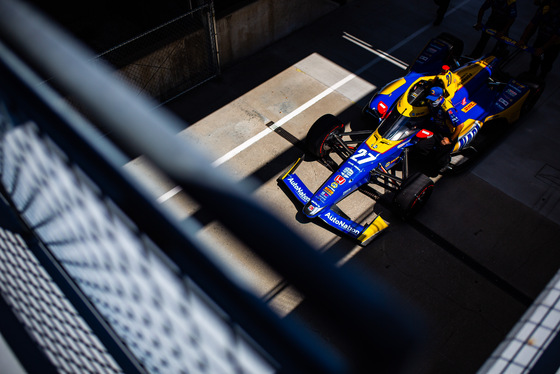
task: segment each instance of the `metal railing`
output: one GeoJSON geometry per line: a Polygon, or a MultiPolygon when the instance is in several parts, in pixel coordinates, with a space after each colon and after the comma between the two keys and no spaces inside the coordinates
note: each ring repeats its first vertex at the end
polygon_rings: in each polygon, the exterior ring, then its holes
{"type": "Polygon", "coordinates": [[[181,372],[311,373],[398,372],[421,338],[418,322],[408,309],[373,280],[347,266],[338,269],[328,256],[320,254],[249,196],[249,191],[215,168],[196,147],[175,136],[180,120],[154,107],[152,100],[112,78],[112,70],[92,58],[92,54],[21,2],[5,0],[0,3],[0,189],[4,198],[0,216],[0,248],[2,259],[1,313],[17,323],[0,326],[29,372],[181,372]],[[128,161],[127,154],[142,154],[305,296],[306,302],[334,326],[349,344],[344,353],[292,318],[280,318],[211,259],[188,225],[177,222],[121,168],[128,161]],[[30,351],[21,347],[21,339],[9,339],[24,333],[35,347],[30,351]],[[69,97],[88,113],[87,121],[64,98],[69,97]],[[36,361],[26,359],[26,351],[39,353],[36,361]],[[100,135],[96,128],[107,130],[111,138],[100,135]],[[48,83],[42,77],[53,77],[48,83]]]}

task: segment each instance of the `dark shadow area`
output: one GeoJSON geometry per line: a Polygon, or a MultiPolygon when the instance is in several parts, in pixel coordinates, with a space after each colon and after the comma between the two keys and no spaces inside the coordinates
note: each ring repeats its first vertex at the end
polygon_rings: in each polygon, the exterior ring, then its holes
{"type": "MultiPolygon", "coordinates": [[[[78,2],[66,0],[43,1],[33,0],[27,0],[27,2],[42,12],[88,46],[96,53],[101,53],[185,14],[197,6],[197,1],[170,0],[148,1],[135,2],[130,0],[120,1],[103,0],[94,2],[78,2]]],[[[256,1],[254,0],[214,0],[214,7],[217,20],[240,8],[256,1]]]]}
{"type": "MultiPolygon", "coordinates": [[[[262,185],[274,178],[276,178],[279,173],[284,170],[296,160],[302,154],[303,149],[298,146],[294,146],[279,155],[266,164],[261,167],[245,178],[239,183],[243,183],[246,181],[252,181],[257,183],[244,183],[249,189],[248,192],[253,192],[262,185]]],[[[203,226],[207,225],[215,220],[212,214],[204,209],[199,209],[190,216],[190,218],[194,218],[203,226]]],[[[287,197],[287,202],[289,201],[287,197]]]]}
{"type": "Polygon", "coordinates": [[[29,0],[27,2],[41,11],[60,26],[89,47],[96,53],[101,53],[163,24],[190,11],[189,2],[178,0],[148,1],[137,2],[128,0],[122,1],[114,1],[104,0],[93,2],[78,2],[66,0],[43,1],[29,0]]]}

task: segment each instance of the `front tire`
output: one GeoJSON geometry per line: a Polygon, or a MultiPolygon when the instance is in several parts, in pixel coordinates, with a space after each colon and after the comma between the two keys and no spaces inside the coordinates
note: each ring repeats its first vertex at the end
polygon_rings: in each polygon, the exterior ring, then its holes
{"type": "Polygon", "coordinates": [[[316,120],[309,130],[305,140],[305,148],[306,152],[318,158],[323,158],[330,152],[331,148],[329,142],[332,138],[333,134],[338,134],[344,131],[344,124],[335,116],[331,114],[326,114],[316,120]]]}
{"type": "Polygon", "coordinates": [[[533,108],[537,102],[540,98],[544,90],[544,84],[539,84],[533,83],[535,84],[530,84],[531,88],[531,91],[529,95],[523,104],[521,109],[520,116],[524,116],[533,109],[533,108]]]}
{"type": "Polygon", "coordinates": [[[423,174],[419,174],[416,176],[411,178],[396,195],[393,201],[395,207],[399,215],[404,219],[408,219],[415,215],[426,203],[431,195],[434,187],[434,182],[427,176],[423,174]]]}

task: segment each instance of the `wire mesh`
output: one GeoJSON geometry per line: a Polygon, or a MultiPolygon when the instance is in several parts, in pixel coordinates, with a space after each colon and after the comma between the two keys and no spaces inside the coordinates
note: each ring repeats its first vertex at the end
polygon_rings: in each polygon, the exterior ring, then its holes
{"type": "Polygon", "coordinates": [[[44,352],[59,373],[122,373],[122,370],[73,306],[69,302],[58,286],[44,269],[20,235],[0,228],[0,292],[2,296],[40,348],[44,352]]]}
{"type": "MultiPolygon", "coordinates": [[[[76,166],[71,164],[53,142],[41,135],[34,123],[28,122],[5,133],[0,146],[4,152],[1,180],[20,215],[31,229],[41,240],[147,371],[151,373],[261,373],[274,372],[273,368],[235,324],[191,281],[174,272],[169,262],[157,247],[130,222],[95,186],[76,166]]],[[[79,344],[95,347],[93,343],[80,340],[80,330],[68,320],[67,314],[77,317],[75,312],[57,309],[50,314],[36,306],[31,312],[27,306],[36,304],[40,296],[27,291],[32,276],[15,277],[23,280],[11,292],[30,301],[22,302],[20,317],[35,329],[38,339],[60,332],[62,342],[76,333],[79,344]],[[27,320],[35,314],[39,320],[27,320]]],[[[95,367],[96,361],[90,362],[86,353],[78,352],[74,355],[77,362],[66,358],[74,344],[68,343],[55,350],[41,341],[54,364],[64,372],[81,372],[83,368],[95,367]]],[[[8,268],[15,268],[14,272],[34,273],[24,264],[15,267],[6,262],[8,268]]],[[[112,362],[101,367],[117,371],[112,362]]]]}
{"type": "Polygon", "coordinates": [[[118,75],[131,83],[134,87],[161,102],[165,101],[181,93],[189,90],[219,74],[219,63],[215,33],[213,1],[205,1],[203,5],[193,9],[189,12],[154,29],[117,46],[98,56],[119,70],[118,75]]]}

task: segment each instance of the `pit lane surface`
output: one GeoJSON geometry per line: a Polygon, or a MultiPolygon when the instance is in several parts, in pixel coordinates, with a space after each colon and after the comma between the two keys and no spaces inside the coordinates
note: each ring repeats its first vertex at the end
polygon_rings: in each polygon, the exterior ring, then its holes
{"type": "MultiPolygon", "coordinates": [[[[480,35],[472,29],[481,1],[452,1],[443,25],[432,26],[436,8],[432,2],[416,0],[393,2],[354,0],[314,23],[223,72],[223,77],[176,99],[166,106],[190,124],[179,135],[209,151],[216,166],[225,170],[239,181],[251,180],[253,195],[321,251],[336,256],[341,267],[351,263],[380,279],[392,290],[416,306],[428,321],[430,329],[429,343],[411,367],[413,373],[473,373],[482,365],[560,266],[560,207],[560,148],[558,143],[560,90],[557,61],[543,96],[531,115],[527,117],[472,169],[458,176],[440,179],[426,208],[411,222],[405,223],[395,219],[386,209],[359,192],[353,195],[342,206],[353,216],[368,217],[374,210],[392,223],[390,229],[364,248],[300,216],[299,209],[277,185],[276,179],[302,153],[301,142],[312,123],[324,113],[334,113],[353,129],[365,128],[359,112],[376,88],[401,75],[427,41],[441,32],[449,32],[465,40],[465,54],[471,51],[480,35]]],[[[180,218],[194,217],[201,222],[200,236],[212,243],[217,258],[235,271],[282,316],[293,314],[301,317],[331,341],[329,327],[320,324],[309,311],[302,297],[234,239],[174,186],[159,177],[140,157],[125,167],[146,183],[160,201],[180,218]]],[[[317,163],[305,163],[297,172],[310,187],[317,187],[329,173],[317,163]]],[[[536,9],[531,2],[518,3],[519,16],[509,36],[518,37],[536,9]]],[[[520,57],[514,67],[523,70],[529,62],[520,57]]]]}

